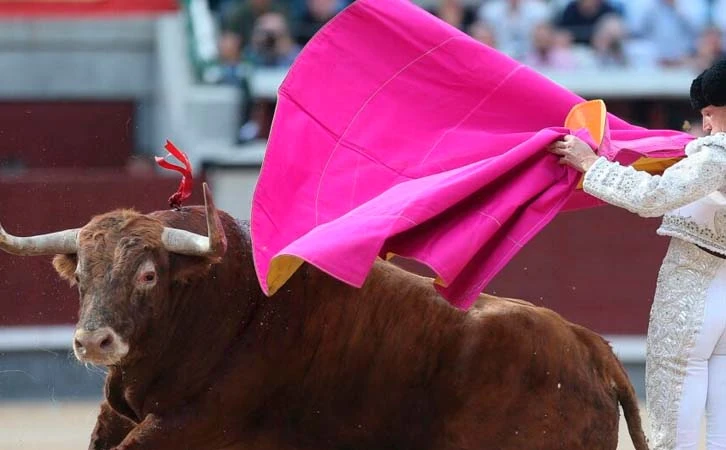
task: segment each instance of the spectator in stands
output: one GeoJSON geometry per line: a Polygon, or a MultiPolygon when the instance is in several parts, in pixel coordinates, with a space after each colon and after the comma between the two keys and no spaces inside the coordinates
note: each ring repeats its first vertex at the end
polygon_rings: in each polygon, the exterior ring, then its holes
{"type": "Polygon", "coordinates": [[[682,2],[678,4],[675,0],[656,0],[652,5],[644,10],[642,21],[638,29],[634,30],[635,34],[649,41],[653,46],[657,64],[666,67],[679,66],[685,64],[687,56],[692,53],[694,48],[694,42],[699,31],[699,24],[689,17],[688,10],[695,8],[697,2],[689,3],[682,2]]]}
{"type": "Polygon", "coordinates": [[[251,41],[252,31],[257,19],[264,14],[270,12],[275,12],[287,14],[285,6],[277,0],[242,0],[234,7],[228,10],[230,11],[221,18],[221,29],[223,33],[233,33],[240,37],[242,46],[245,47],[249,45],[251,41]]]}
{"type": "Polygon", "coordinates": [[[239,35],[232,33],[222,33],[218,41],[219,57],[219,62],[220,74],[217,82],[221,84],[239,85],[242,82],[243,76],[241,65],[241,41],[239,35]]]}
{"type": "Polygon", "coordinates": [[[571,0],[560,16],[556,24],[557,26],[565,29],[572,33],[575,43],[588,45],[592,42],[595,26],[599,19],[608,14],[614,14],[618,13],[615,7],[606,0],[571,0]]]}
{"type": "Polygon", "coordinates": [[[288,26],[286,18],[283,14],[276,12],[269,12],[260,16],[254,26],[250,42],[246,49],[245,55],[250,63],[257,66],[280,68],[288,68],[300,52],[300,46],[294,42],[288,26]]]}
{"type": "Polygon", "coordinates": [[[438,4],[435,8],[428,9],[429,12],[451,25],[463,31],[467,30],[476,20],[476,9],[470,5],[466,4],[464,0],[438,0],[438,4]]]}
{"type": "Polygon", "coordinates": [[[529,51],[534,27],[539,23],[553,19],[552,11],[546,2],[542,0],[486,0],[478,10],[479,19],[493,26],[499,50],[516,59],[522,59],[529,51]]]}
{"type": "Polygon", "coordinates": [[[726,58],[726,51],[724,51],[723,34],[720,29],[713,27],[708,27],[702,32],[697,41],[696,45],[696,49],[694,53],[688,60],[688,64],[698,72],[702,71],[713,65],[718,60],[726,58]]]}
{"type": "Polygon", "coordinates": [[[341,5],[339,0],[306,0],[304,9],[300,17],[295,20],[294,30],[294,36],[295,40],[300,46],[304,46],[320,28],[339,12],[341,5]]]}
{"type": "Polygon", "coordinates": [[[710,20],[710,24],[718,28],[722,31],[726,31],[726,0],[709,0],[709,8],[707,16],[710,20]]]}
{"type": "Polygon", "coordinates": [[[495,34],[493,28],[483,21],[477,20],[469,26],[466,33],[479,42],[492,48],[497,48],[498,46],[495,34]]]}
{"type": "Polygon", "coordinates": [[[572,47],[572,36],[568,31],[556,29],[551,22],[541,22],[535,26],[532,35],[532,44],[530,49],[523,59],[524,63],[531,67],[538,69],[571,70],[578,66],[575,54],[572,47]]]}
{"type": "Polygon", "coordinates": [[[627,39],[627,30],[624,22],[621,17],[615,14],[608,14],[600,19],[597,23],[594,30],[591,45],[593,49],[596,63],[600,68],[621,67],[627,66],[629,62],[626,51],[627,39]]]}
{"type": "MultiPolygon", "coordinates": [[[[254,25],[250,43],[245,49],[245,60],[254,66],[270,68],[287,69],[292,64],[302,48],[294,41],[289,29],[286,17],[280,12],[269,12],[260,16],[254,25]]],[[[271,120],[274,105],[267,102],[258,102],[248,98],[242,116],[242,123],[238,136],[238,143],[244,143],[260,137],[266,133],[266,128],[271,120]]]]}

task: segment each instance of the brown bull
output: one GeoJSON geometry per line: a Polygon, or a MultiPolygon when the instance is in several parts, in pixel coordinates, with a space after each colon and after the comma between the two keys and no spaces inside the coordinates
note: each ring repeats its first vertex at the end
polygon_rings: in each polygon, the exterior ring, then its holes
{"type": "Polygon", "coordinates": [[[144,215],[123,209],[93,218],[84,228],[29,238],[16,238],[0,230],[0,247],[15,254],[59,254],[53,262],[60,275],[78,285],[82,304],[73,348],[79,360],[109,366],[104,399],[89,449],[170,449],[300,449],[420,450],[425,449],[616,449],[620,402],[636,449],[647,449],[633,388],[607,343],[593,332],[570,323],[551,311],[521,301],[485,296],[468,312],[452,308],[431,288],[431,282],[379,261],[361,289],[351,288],[306,264],[273,298],[265,298],[256,281],[248,226],[216,212],[205,188],[206,209],[193,207],[144,215]]]}

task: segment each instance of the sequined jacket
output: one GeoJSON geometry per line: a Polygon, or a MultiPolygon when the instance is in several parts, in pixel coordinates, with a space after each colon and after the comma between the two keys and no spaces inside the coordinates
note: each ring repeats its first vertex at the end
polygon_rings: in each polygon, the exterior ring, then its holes
{"type": "Polygon", "coordinates": [[[700,138],[689,143],[685,150],[687,157],[670,167],[661,175],[654,175],[599,158],[585,174],[583,188],[588,193],[606,202],[626,209],[643,217],[664,216],[658,234],[678,238],[722,254],[726,255],[726,180],[726,132],[700,138]]]}

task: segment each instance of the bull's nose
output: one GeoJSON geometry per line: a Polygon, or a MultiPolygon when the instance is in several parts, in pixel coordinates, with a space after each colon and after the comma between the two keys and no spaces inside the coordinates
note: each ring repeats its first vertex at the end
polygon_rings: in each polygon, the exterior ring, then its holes
{"type": "Polygon", "coordinates": [[[89,357],[98,357],[111,352],[115,351],[115,334],[108,326],[91,331],[87,330],[76,330],[74,337],[74,347],[79,354],[89,357]]]}

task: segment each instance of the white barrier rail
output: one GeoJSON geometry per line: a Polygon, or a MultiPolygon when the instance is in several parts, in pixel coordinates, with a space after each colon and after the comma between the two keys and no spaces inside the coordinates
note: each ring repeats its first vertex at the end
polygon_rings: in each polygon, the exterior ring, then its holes
{"type": "MultiPolygon", "coordinates": [[[[548,71],[541,71],[542,74],[553,81],[585,98],[617,98],[628,99],[651,98],[688,98],[690,85],[696,74],[690,70],[682,69],[655,69],[651,70],[637,69],[619,69],[615,70],[548,71]]],[[[250,87],[253,98],[273,100],[277,97],[277,91],[287,73],[285,69],[271,69],[259,68],[254,70],[250,79],[250,87]]]]}
{"type": "MultiPolygon", "coordinates": [[[[72,342],[74,327],[70,325],[60,325],[58,326],[24,326],[0,327],[0,352],[23,351],[70,350],[72,342]]],[[[605,335],[605,339],[610,342],[616,354],[623,363],[642,363],[645,359],[645,336],[637,335],[605,335]]]]}

